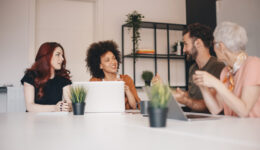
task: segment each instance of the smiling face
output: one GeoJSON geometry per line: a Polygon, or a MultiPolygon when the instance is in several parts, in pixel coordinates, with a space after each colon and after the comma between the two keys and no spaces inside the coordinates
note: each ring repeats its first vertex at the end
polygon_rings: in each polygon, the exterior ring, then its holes
{"type": "Polygon", "coordinates": [[[196,42],[190,37],[190,33],[186,33],[183,38],[184,44],[183,52],[187,55],[187,59],[188,61],[195,60],[197,58],[198,52],[198,51],[194,44],[196,42]]]}
{"type": "Polygon", "coordinates": [[[105,75],[106,72],[107,73],[117,73],[118,67],[118,62],[114,54],[110,51],[107,52],[100,57],[100,69],[102,69],[105,75]]]}
{"type": "Polygon", "coordinates": [[[55,69],[56,70],[60,70],[62,66],[63,60],[64,62],[63,53],[63,49],[62,51],[61,47],[56,47],[53,53],[51,60],[51,67],[55,69]]]}

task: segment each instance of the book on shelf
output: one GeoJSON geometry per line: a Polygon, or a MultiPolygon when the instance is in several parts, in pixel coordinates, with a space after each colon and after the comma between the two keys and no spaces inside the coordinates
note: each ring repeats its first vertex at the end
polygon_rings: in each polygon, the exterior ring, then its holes
{"type": "Polygon", "coordinates": [[[136,52],[136,54],[154,54],[155,52],[155,50],[151,49],[138,49],[136,52]]]}

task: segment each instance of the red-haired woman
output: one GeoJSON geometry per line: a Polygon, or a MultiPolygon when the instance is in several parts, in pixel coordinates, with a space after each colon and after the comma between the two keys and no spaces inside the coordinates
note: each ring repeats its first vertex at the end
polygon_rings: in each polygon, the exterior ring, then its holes
{"type": "Polygon", "coordinates": [[[59,44],[55,42],[47,42],[42,44],[39,49],[34,63],[31,68],[27,69],[24,76],[21,81],[24,86],[24,92],[26,104],[27,111],[32,112],[43,112],[64,111],[71,111],[71,103],[69,98],[70,94],[70,88],[71,82],[69,74],[69,71],[65,69],[66,65],[66,61],[63,47],[59,44]]]}

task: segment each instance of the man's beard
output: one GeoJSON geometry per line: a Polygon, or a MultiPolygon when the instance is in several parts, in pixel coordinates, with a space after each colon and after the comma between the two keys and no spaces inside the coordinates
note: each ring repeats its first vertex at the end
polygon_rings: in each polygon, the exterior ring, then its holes
{"type": "Polygon", "coordinates": [[[191,50],[191,53],[188,53],[187,51],[186,55],[188,56],[186,56],[186,60],[190,62],[194,60],[196,60],[198,53],[198,52],[195,46],[193,46],[191,50]]]}

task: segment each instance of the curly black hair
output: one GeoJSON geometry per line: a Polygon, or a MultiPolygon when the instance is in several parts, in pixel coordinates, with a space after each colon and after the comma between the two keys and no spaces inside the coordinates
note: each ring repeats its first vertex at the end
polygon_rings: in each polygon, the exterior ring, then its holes
{"type": "Polygon", "coordinates": [[[190,37],[193,38],[198,38],[202,40],[205,46],[205,47],[209,48],[213,46],[213,39],[214,41],[213,33],[210,27],[207,26],[199,23],[195,23],[188,25],[186,29],[183,31],[183,35],[187,34],[185,33],[190,33],[190,37]]]}
{"type": "MultiPolygon", "coordinates": [[[[102,69],[100,69],[100,64],[101,62],[100,57],[109,51],[113,53],[118,63],[119,64],[121,63],[120,52],[117,45],[114,41],[108,40],[106,41],[102,41],[95,43],[91,44],[87,51],[86,56],[86,60],[85,58],[86,63],[86,67],[89,69],[92,76],[98,78],[104,78],[104,73],[102,69]]],[[[118,68],[119,66],[118,64],[118,68]]]]}

